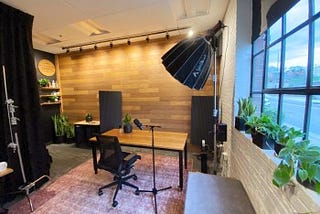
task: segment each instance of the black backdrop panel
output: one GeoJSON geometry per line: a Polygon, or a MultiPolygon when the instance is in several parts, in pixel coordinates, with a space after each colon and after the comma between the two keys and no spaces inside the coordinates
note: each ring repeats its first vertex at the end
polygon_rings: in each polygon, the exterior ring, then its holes
{"type": "Polygon", "coordinates": [[[208,145],[212,148],[213,142],[213,133],[212,135],[213,127],[213,119],[214,101],[213,96],[192,96],[191,117],[191,143],[200,146],[201,144],[202,139],[204,139],[208,145]]]}
{"type": "Polygon", "coordinates": [[[122,123],[122,95],[120,91],[99,91],[99,99],[100,121],[100,133],[101,133],[114,128],[119,128],[119,127],[122,123]]]}

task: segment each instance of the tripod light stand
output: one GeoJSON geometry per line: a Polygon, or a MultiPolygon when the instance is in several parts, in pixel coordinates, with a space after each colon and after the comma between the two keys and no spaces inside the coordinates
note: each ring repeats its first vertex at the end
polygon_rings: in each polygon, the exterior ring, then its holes
{"type": "MultiPolygon", "coordinates": [[[[157,199],[156,197],[158,192],[170,189],[172,188],[171,186],[160,189],[157,189],[156,186],[156,177],[155,172],[156,174],[155,163],[155,156],[154,141],[155,143],[154,136],[154,130],[157,126],[157,128],[161,128],[160,126],[148,125],[143,125],[146,127],[150,128],[150,129],[152,133],[152,155],[153,173],[153,186],[152,190],[137,190],[140,192],[149,192],[153,194],[154,200],[154,209],[156,214],[157,214],[157,199]]],[[[134,119],[134,123],[136,124],[138,128],[142,130],[142,126],[143,126],[138,119],[134,119]]]]}

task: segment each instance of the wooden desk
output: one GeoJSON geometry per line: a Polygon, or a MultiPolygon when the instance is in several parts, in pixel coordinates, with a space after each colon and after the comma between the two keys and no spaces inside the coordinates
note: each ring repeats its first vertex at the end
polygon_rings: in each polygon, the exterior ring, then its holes
{"type": "MultiPolygon", "coordinates": [[[[184,164],[187,169],[187,153],[186,142],[188,134],[187,133],[173,132],[168,132],[155,130],[154,135],[155,140],[154,145],[155,149],[169,151],[178,152],[179,156],[179,187],[183,190],[183,151],[184,153],[184,164]]],[[[131,133],[120,133],[118,129],[113,129],[102,134],[104,135],[117,136],[119,141],[121,145],[126,146],[136,147],[143,148],[152,148],[152,134],[151,130],[135,130],[131,133]]],[[[96,147],[96,143],[93,143],[92,145],[93,165],[96,174],[97,172],[97,166],[96,147]]],[[[94,137],[90,139],[90,142],[96,142],[96,138],[94,137]]]]}
{"type": "Polygon", "coordinates": [[[0,171],[0,177],[3,177],[13,172],[13,169],[9,168],[4,169],[6,170],[0,171]]]}

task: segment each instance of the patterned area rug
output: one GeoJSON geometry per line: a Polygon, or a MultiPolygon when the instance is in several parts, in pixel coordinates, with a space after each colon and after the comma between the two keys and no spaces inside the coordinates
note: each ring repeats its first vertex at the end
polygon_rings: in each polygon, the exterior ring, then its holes
{"type": "MultiPolygon", "coordinates": [[[[94,174],[92,164],[92,158],[67,173],[43,188],[35,192],[30,195],[35,211],[32,213],[51,214],[79,214],[87,213],[91,214],[110,213],[132,213],[139,214],[154,213],[154,199],[152,193],[140,193],[140,195],[135,195],[132,188],[125,186],[119,192],[116,199],[119,203],[114,209],[112,206],[112,199],[115,188],[108,188],[103,190],[104,194],[100,196],[98,194],[98,188],[112,181],[114,176],[103,170],[99,170],[98,174],[94,174]]],[[[172,188],[168,190],[157,192],[158,213],[173,214],[183,213],[184,205],[187,170],[184,171],[184,190],[180,191],[178,187],[179,182],[178,169],[178,157],[167,156],[156,154],[156,187],[158,190],[172,185],[172,188]]],[[[135,181],[133,179],[128,182],[138,186],[141,190],[152,190],[153,186],[152,169],[152,155],[145,153],[138,153],[143,157],[135,163],[135,172],[139,179],[135,181]]],[[[28,200],[24,199],[9,207],[9,213],[19,214],[30,213],[28,200]]],[[[191,161],[188,165],[189,170],[192,166],[191,161]]]]}

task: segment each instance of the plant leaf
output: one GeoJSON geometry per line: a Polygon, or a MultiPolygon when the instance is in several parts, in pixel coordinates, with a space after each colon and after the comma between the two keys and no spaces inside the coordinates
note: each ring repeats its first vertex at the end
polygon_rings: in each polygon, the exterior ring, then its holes
{"type": "Polygon", "coordinates": [[[302,182],[305,182],[303,181],[307,180],[308,176],[308,171],[303,169],[298,169],[298,175],[302,182]]]}
{"type": "Polygon", "coordinates": [[[279,187],[286,185],[290,180],[293,175],[293,169],[289,166],[281,162],[274,172],[273,179],[273,184],[279,187]]]}

